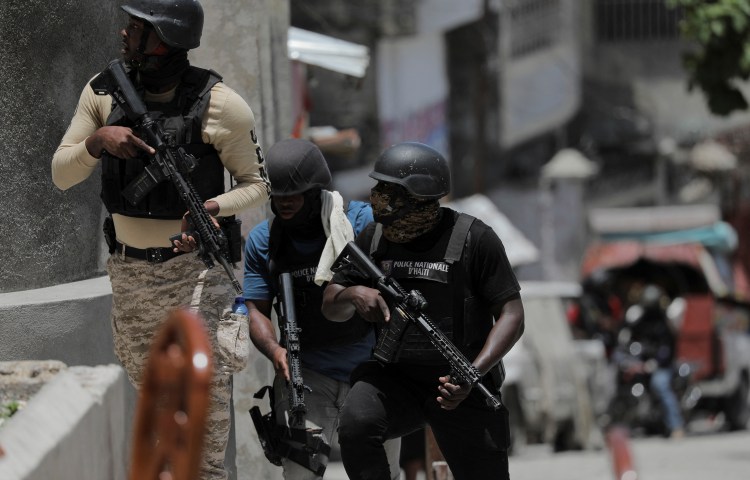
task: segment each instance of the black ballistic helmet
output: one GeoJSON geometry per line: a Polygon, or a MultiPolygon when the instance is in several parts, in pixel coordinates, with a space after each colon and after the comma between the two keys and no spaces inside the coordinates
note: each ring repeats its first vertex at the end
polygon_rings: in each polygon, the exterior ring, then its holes
{"type": "Polygon", "coordinates": [[[320,149],[310,141],[302,139],[285,139],[275,144],[267,151],[266,160],[268,173],[271,184],[271,194],[281,196],[298,194],[314,188],[325,188],[329,186],[332,180],[327,163],[320,149]]]}
{"type": "Polygon", "coordinates": [[[201,37],[204,19],[203,9],[198,0],[129,0],[120,8],[128,14],[151,24],[161,40],[169,46],[189,50],[199,46],[201,37]]]}
{"type": "Polygon", "coordinates": [[[425,200],[438,199],[450,193],[450,171],[447,161],[441,154],[431,147],[417,142],[405,142],[391,146],[383,152],[375,163],[373,171],[369,176],[375,180],[401,185],[414,197],[425,200]]]}

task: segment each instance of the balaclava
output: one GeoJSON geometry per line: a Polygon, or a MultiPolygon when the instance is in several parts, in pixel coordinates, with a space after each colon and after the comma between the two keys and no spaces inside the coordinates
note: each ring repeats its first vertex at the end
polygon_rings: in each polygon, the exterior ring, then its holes
{"type": "Polygon", "coordinates": [[[371,195],[370,199],[375,221],[383,225],[383,234],[387,240],[396,243],[406,243],[432,230],[440,222],[440,206],[439,199],[421,200],[411,195],[401,186],[393,183],[379,182],[371,190],[371,195]]]}
{"type": "Polygon", "coordinates": [[[317,237],[324,234],[321,217],[322,202],[321,201],[321,189],[317,188],[313,188],[302,193],[304,197],[304,203],[300,210],[290,219],[284,219],[280,217],[273,201],[271,203],[272,212],[276,215],[274,222],[279,222],[292,237],[303,239],[308,239],[317,237]]]}
{"type": "Polygon", "coordinates": [[[156,51],[149,54],[144,53],[150,33],[155,30],[150,23],[144,21],[144,26],[136,56],[128,62],[131,68],[137,75],[137,80],[149,90],[159,90],[164,87],[177,83],[189,66],[188,50],[169,46],[163,42],[157,47],[156,51]]]}

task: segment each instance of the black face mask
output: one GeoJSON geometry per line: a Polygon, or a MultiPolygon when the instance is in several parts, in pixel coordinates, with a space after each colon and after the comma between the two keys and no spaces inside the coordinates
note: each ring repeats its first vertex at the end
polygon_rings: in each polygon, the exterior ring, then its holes
{"type": "Polygon", "coordinates": [[[139,55],[138,58],[130,61],[130,66],[136,72],[138,82],[149,90],[157,90],[177,83],[190,66],[188,59],[188,54],[187,50],[175,49],[171,49],[166,55],[139,55]]]}
{"type": "Polygon", "coordinates": [[[320,197],[321,193],[321,189],[314,189],[303,192],[304,201],[303,205],[297,213],[290,219],[284,219],[279,215],[274,202],[271,202],[271,208],[276,217],[273,222],[279,222],[287,231],[291,235],[298,238],[310,238],[324,234],[321,217],[322,202],[320,197]]]}

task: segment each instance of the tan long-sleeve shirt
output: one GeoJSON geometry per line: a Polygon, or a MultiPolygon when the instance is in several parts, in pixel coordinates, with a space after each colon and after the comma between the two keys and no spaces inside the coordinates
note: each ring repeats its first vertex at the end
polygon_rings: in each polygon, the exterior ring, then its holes
{"type": "MultiPolygon", "coordinates": [[[[262,159],[254,132],[255,120],[250,106],[234,91],[221,82],[212,87],[210,101],[202,122],[202,141],[215,147],[225,168],[233,176],[237,183],[233,189],[212,199],[219,204],[219,216],[229,216],[248,208],[262,205],[268,199],[269,185],[261,166],[262,159]]],[[[112,99],[109,95],[97,96],[87,83],[80,97],[77,108],[69,127],[53,157],[52,164],[52,180],[58,188],[65,190],[85,180],[97,167],[99,160],[88,153],[85,144],[86,138],[105,125],[111,111],[112,99]]],[[[115,214],[113,217],[118,240],[123,244],[137,248],[170,247],[169,236],[180,232],[181,224],[180,220],[164,220],[129,217],[115,214]]],[[[175,89],[157,94],[146,93],[146,102],[169,102],[175,94],[175,89]]]]}

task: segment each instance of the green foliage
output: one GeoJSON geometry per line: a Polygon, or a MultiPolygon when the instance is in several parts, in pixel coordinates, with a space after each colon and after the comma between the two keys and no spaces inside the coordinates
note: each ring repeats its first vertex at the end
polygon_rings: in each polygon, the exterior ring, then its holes
{"type": "Polygon", "coordinates": [[[750,0],[666,0],[670,8],[680,8],[684,14],[679,26],[683,37],[695,43],[695,47],[683,55],[683,63],[689,75],[689,89],[698,88],[704,92],[710,111],[718,115],[728,115],[734,111],[747,109],[749,105],[747,100],[737,86],[739,82],[747,80],[750,76],[750,0]]]}
{"type": "Polygon", "coordinates": [[[0,418],[8,418],[15,414],[21,407],[20,403],[16,401],[11,401],[0,405],[0,418]]]}

